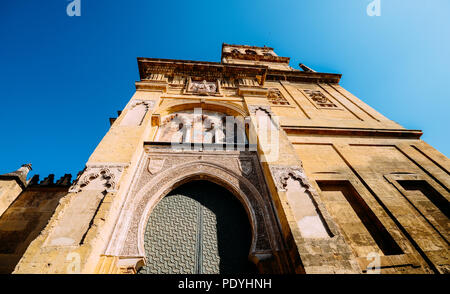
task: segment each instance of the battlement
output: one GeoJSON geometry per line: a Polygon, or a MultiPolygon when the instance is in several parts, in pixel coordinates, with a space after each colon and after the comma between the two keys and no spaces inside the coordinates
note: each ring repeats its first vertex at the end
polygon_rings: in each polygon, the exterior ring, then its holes
{"type": "Polygon", "coordinates": [[[46,177],[41,181],[39,181],[40,177],[38,174],[32,177],[28,182],[27,187],[70,187],[72,184],[72,175],[70,174],[66,174],[59,179],[55,182],[55,175],[51,174],[46,177]]]}

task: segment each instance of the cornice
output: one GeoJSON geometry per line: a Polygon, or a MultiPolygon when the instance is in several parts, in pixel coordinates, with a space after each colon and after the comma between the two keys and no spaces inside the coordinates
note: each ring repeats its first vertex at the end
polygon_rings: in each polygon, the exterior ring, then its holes
{"type": "Polygon", "coordinates": [[[224,58],[231,57],[238,60],[243,60],[264,61],[277,63],[280,63],[289,64],[291,58],[287,57],[274,56],[260,55],[250,55],[241,53],[227,52],[222,52],[222,61],[223,59],[224,58]]]}
{"type": "Polygon", "coordinates": [[[281,125],[282,129],[288,134],[320,135],[346,136],[389,137],[395,138],[414,139],[420,139],[423,133],[421,130],[395,129],[381,129],[359,128],[344,128],[322,127],[297,126],[281,125]]]}
{"type": "Polygon", "coordinates": [[[251,49],[263,49],[274,50],[274,48],[265,46],[262,47],[258,46],[243,45],[235,44],[231,44],[223,43],[222,46],[222,51],[225,46],[236,47],[251,49]]]}
{"type": "Polygon", "coordinates": [[[267,73],[266,80],[276,80],[296,82],[317,83],[326,83],[339,84],[342,74],[327,73],[313,72],[306,72],[297,70],[289,71],[269,69],[267,73]]]}
{"type": "Polygon", "coordinates": [[[336,84],[340,82],[341,74],[313,72],[305,72],[297,70],[278,70],[270,69],[266,66],[256,65],[230,64],[226,64],[215,62],[193,61],[183,60],[148,58],[138,58],[138,63],[141,81],[146,81],[149,74],[181,75],[188,76],[198,75],[207,78],[212,78],[216,79],[223,78],[232,78],[236,79],[249,78],[256,78],[262,87],[265,81],[269,80],[314,83],[329,83],[336,84]]]}
{"type": "Polygon", "coordinates": [[[147,58],[138,58],[139,71],[141,80],[146,80],[148,74],[153,73],[172,75],[176,74],[190,76],[196,75],[211,78],[234,78],[238,79],[243,78],[256,78],[261,86],[264,84],[267,68],[266,66],[240,65],[223,64],[215,62],[192,61],[184,60],[163,59],[147,58]]]}

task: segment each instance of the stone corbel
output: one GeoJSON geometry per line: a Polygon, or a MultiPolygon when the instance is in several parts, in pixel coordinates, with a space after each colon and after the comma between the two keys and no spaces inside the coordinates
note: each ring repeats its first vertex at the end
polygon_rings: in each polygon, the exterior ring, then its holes
{"type": "Polygon", "coordinates": [[[140,256],[136,257],[119,257],[119,259],[117,262],[117,267],[118,267],[121,274],[136,274],[139,270],[141,268],[146,265],[145,260],[145,258],[140,256]]]}

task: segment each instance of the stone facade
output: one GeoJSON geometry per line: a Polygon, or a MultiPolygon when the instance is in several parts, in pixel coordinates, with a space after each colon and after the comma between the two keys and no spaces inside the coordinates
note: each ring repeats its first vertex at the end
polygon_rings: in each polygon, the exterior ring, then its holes
{"type": "Polygon", "coordinates": [[[111,127],[74,181],[64,178],[55,183],[49,178],[40,183],[34,179],[27,183],[25,169],[0,176],[0,207],[4,212],[0,219],[0,269],[5,272],[27,273],[137,273],[146,263],[144,237],[150,215],[160,200],[180,185],[195,180],[207,180],[225,188],[239,200],[247,213],[252,234],[249,258],[261,273],[446,273],[450,272],[449,233],[449,210],[450,160],[420,139],[422,131],[406,129],[383,116],[339,85],[341,75],[317,72],[301,63],[300,70],[290,67],[288,57],[277,56],[273,48],[223,44],[221,62],[207,62],[138,58],[140,81],[136,82],[136,92],[118,117],[110,119],[111,127]],[[225,117],[243,121],[238,129],[246,135],[244,141],[235,136],[227,139],[232,132],[224,121],[225,117]],[[195,109],[203,111],[202,115],[196,116],[195,109]],[[196,133],[195,124],[202,130],[196,133]]]}

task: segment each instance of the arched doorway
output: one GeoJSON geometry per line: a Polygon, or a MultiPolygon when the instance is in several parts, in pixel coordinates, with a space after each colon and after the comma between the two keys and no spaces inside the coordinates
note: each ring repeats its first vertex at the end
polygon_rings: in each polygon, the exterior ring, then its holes
{"type": "Polygon", "coordinates": [[[144,243],[147,265],[140,269],[139,274],[210,274],[243,273],[256,273],[256,267],[248,259],[252,238],[252,233],[248,218],[244,208],[237,198],[224,188],[211,182],[198,180],[189,182],[180,186],[171,192],[158,203],[150,215],[145,232],[144,243]]]}

